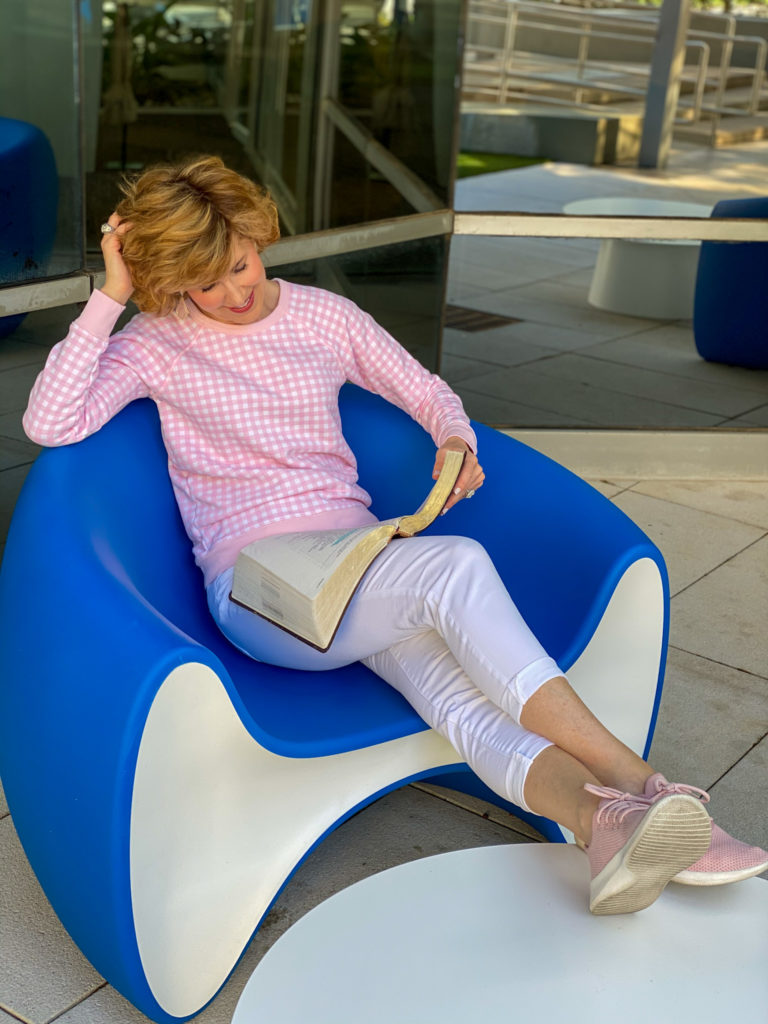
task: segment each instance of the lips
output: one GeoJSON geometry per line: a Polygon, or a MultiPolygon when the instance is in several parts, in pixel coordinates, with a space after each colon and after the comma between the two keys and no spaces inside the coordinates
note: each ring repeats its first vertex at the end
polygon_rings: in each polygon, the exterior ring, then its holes
{"type": "Polygon", "coordinates": [[[254,301],[255,293],[256,292],[252,291],[247,302],[243,306],[239,307],[229,307],[230,312],[236,314],[240,314],[248,312],[252,308],[254,301]]]}

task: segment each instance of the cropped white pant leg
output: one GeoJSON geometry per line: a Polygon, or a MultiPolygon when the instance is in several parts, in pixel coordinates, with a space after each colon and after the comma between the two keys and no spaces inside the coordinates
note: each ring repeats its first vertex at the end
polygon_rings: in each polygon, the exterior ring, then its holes
{"type": "Polygon", "coordinates": [[[496,792],[527,810],[523,794],[525,779],[535,756],[552,743],[518,724],[523,705],[543,683],[563,673],[532,634],[511,599],[483,546],[464,537],[416,537],[392,542],[369,569],[350,604],[331,648],[322,654],[259,617],[228,600],[233,570],[224,573],[208,587],[209,608],[223,633],[242,651],[258,660],[287,667],[314,670],[330,669],[360,660],[399,691],[429,725],[447,738],[480,778],[496,792]]]}

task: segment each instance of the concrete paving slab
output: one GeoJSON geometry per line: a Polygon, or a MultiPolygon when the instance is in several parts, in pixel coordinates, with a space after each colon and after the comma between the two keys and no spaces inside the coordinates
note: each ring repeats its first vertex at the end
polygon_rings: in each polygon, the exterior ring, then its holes
{"type": "MultiPolygon", "coordinates": [[[[554,351],[567,351],[587,349],[595,345],[595,338],[590,332],[572,329],[568,327],[527,320],[495,328],[490,332],[480,332],[477,341],[480,358],[484,358],[482,352],[486,334],[492,334],[500,338],[517,340],[539,346],[550,354],[554,351]]],[[[481,303],[472,300],[466,304],[471,308],[481,308],[481,303]]],[[[456,354],[462,354],[456,350],[456,354]]]]}
{"type": "Polygon", "coordinates": [[[29,393],[39,372],[40,366],[33,364],[14,367],[0,372],[0,407],[4,412],[23,411],[27,405],[29,393]]]}
{"type": "Polygon", "coordinates": [[[483,309],[482,304],[484,297],[488,294],[488,290],[482,285],[470,285],[465,282],[454,279],[447,280],[446,295],[446,303],[457,305],[467,305],[471,308],[483,309]]]}
{"type": "Polygon", "coordinates": [[[0,781],[0,818],[5,817],[9,812],[7,802],[1,780],[0,781]]]}
{"type": "Polygon", "coordinates": [[[31,462],[0,471],[0,537],[5,539],[15,505],[27,474],[32,464],[31,462]]]}
{"type": "Polygon", "coordinates": [[[689,409],[702,411],[722,417],[729,417],[742,414],[752,410],[761,403],[762,397],[759,393],[736,387],[725,388],[719,383],[690,379],[681,380],[678,376],[656,370],[624,365],[614,361],[601,359],[599,349],[592,348],[589,352],[560,354],[556,357],[543,361],[535,368],[537,372],[557,377],[561,379],[589,385],[689,409]]]}
{"type": "Polygon", "coordinates": [[[472,419],[494,426],[543,427],[554,427],[573,428],[594,426],[583,419],[547,409],[539,409],[499,396],[490,396],[481,391],[469,390],[462,379],[453,386],[460,396],[465,410],[472,419]]]}
{"type": "MultiPolygon", "coordinates": [[[[140,1012],[109,986],[106,985],[57,1018],[57,1024],[148,1024],[149,1018],[140,1012]]],[[[229,1024],[231,1014],[228,1021],[223,1015],[215,1024],[229,1024]]],[[[199,1016],[196,1020],[203,1020],[199,1016]]]]}
{"type": "Polygon", "coordinates": [[[2,1009],[0,1009],[0,1024],[19,1024],[20,1018],[15,1016],[11,1016],[2,1009]]]}
{"type": "Polygon", "coordinates": [[[532,260],[545,262],[552,272],[558,272],[562,269],[577,267],[593,266],[600,242],[594,239],[547,239],[519,237],[454,235],[451,241],[450,262],[466,262],[496,270],[505,258],[517,263],[532,260]]]}
{"type": "MultiPolygon", "coordinates": [[[[463,398],[467,391],[518,402],[533,409],[547,410],[569,418],[575,418],[599,427],[611,426],[617,428],[627,427],[670,426],[702,427],[715,425],[721,418],[715,415],[632,395],[622,394],[579,381],[564,380],[539,372],[539,363],[523,367],[504,369],[485,375],[463,380],[459,391],[463,398]]],[[[511,425],[530,425],[529,421],[510,421],[511,425]]]]}
{"type": "Polygon", "coordinates": [[[591,333],[594,342],[614,339],[637,333],[639,325],[647,324],[645,320],[602,311],[578,302],[570,304],[564,301],[566,296],[562,294],[557,298],[543,292],[541,281],[500,292],[490,292],[482,297],[482,305],[477,297],[473,302],[473,307],[489,312],[516,317],[520,319],[591,333]]]}
{"type": "Polygon", "coordinates": [[[768,530],[768,482],[758,481],[699,481],[695,480],[681,481],[654,480],[637,482],[632,491],[711,513],[768,530]]]}
{"type": "Polygon", "coordinates": [[[768,428],[768,403],[750,412],[739,417],[735,417],[727,422],[727,426],[733,428],[754,428],[752,427],[764,428],[768,428]]]}
{"type": "Polygon", "coordinates": [[[519,834],[524,841],[546,842],[547,840],[534,828],[515,816],[495,805],[473,796],[428,782],[419,782],[411,784],[414,789],[437,797],[457,807],[465,809],[492,822],[502,825],[519,834]]]}
{"type": "Polygon", "coordinates": [[[483,362],[470,358],[464,358],[444,352],[441,359],[440,368],[440,377],[452,386],[469,377],[474,377],[481,373],[492,372],[495,367],[492,362],[483,362]]]}
{"type": "Polygon", "coordinates": [[[104,981],[84,958],[63,928],[43,893],[27,861],[8,815],[0,821],[0,923],[0,1004],[32,1024],[44,1024],[102,985],[104,981]]]}
{"type": "Polygon", "coordinates": [[[19,340],[13,333],[10,337],[4,338],[0,347],[0,372],[26,365],[34,365],[41,369],[47,357],[47,349],[31,342],[19,340]]]}
{"type": "Polygon", "coordinates": [[[510,324],[487,330],[472,332],[452,330],[449,337],[444,337],[443,348],[444,358],[448,355],[464,359],[503,366],[516,366],[557,355],[556,350],[527,340],[513,329],[520,325],[510,324]]]}
{"type": "Polygon", "coordinates": [[[637,481],[624,481],[624,482],[600,479],[590,478],[586,481],[606,497],[613,498],[631,488],[637,481]]]}
{"type": "Polygon", "coordinates": [[[0,435],[0,471],[7,469],[30,464],[36,457],[39,449],[34,444],[4,437],[0,435]]]}
{"type": "Polygon", "coordinates": [[[471,286],[481,288],[489,294],[524,285],[545,282],[565,277],[570,285],[580,288],[586,297],[592,278],[594,257],[590,254],[590,262],[588,266],[557,261],[544,254],[532,255],[499,249],[492,267],[477,263],[472,258],[458,259],[451,257],[449,269],[449,286],[471,286]]]}
{"type": "MultiPolygon", "coordinates": [[[[671,642],[681,649],[760,676],[765,675],[768,664],[768,635],[765,628],[765,610],[768,606],[768,537],[764,536],[672,599],[671,642]]],[[[699,537],[698,541],[702,546],[709,541],[699,537]]],[[[695,524],[691,523],[691,529],[695,536],[695,524]]]]}
{"type": "Polygon", "coordinates": [[[33,444],[27,437],[23,429],[22,422],[22,417],[23,409],[8,413],[0,414],[0,436],[28,444],[37,454],[40,450],[39,446],[33,444]]]}
{"type": "MultiPolygon", "coordinates": [[[[661,550],[669,571],[671,592],[673,596],[696,582],[726,561],[755,542],[764,532],[760,528],[729,520],[711,513],[687,508],[673,502],[639,493],[635,488],[615,498],[614,503],[645,531],[661,550]]],[[[709,626],[701,623],[698,632],[706,633],[709,626]]],[[[673,607],[673,627],[678,613],[676,603],[673,607]]]]}
{"type": "Polygon", "coordinates": [[[672,647],[669,651],[661,706],[649,759],[651,765],[672,780],[685,782],[708,790],[755,744],[759,742],[768,730],[768,678],[741,671],[672,647]]]}
{"type": "MultiPolygon", "coordinates": [[[[709,790],[712,800],[709,808],[715,821],[722,827],[742,841],[768,850],[768,816],[765,812],[765,796],[768,791],[768,735],[754,747],[715,785],[709,790]]],[[[762,876],[768,878],[768,871],[762,876]]]]}
{"type": "Polygon", "coordinates": [[[659,372],[730,388],[743,390],[755,396],[759,404],[768,392],[768,371],[728,366],[703,360],[696,351],[692,327],[686,322],[676,322],[654,327],[617,340],[596,343],[590,354],[600,358],[640,368],[659,372]]]}
{"type": "Polygon", "coordinates": [[[494,267],[482,265],[471,260],[450,260],[449,280],[452,287],[462,287],[469,286],[483,289],[490,292],[508,288],[545,278],[553,272],[552,265],[546,261],[531,262],[516,260],[507,254],[499,251],[494,267]]]}
{"type": "Polygon", "coordinates": [[[47,350],[63,338],[66,334],[69,325],[80,313],[83,305],[77,304],[38,310],[28,314],[11,336],[14,342],[29,344],[47,350]]]}

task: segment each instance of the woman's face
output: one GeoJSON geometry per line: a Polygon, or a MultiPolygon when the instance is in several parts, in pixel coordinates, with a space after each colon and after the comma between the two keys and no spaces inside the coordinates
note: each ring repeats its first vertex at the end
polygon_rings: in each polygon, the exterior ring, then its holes
{"type": "Polygon", "coordinates": [[[203,313],[215,320],[231,324],[243,324],[252,323],[265,317],[273,307],[269,300],[268,289],[271,283],[267,280],[264,267],[257,250],[252,241],[238,237],[233,246],[233,258],[230,269],[226,275],[217,281],[204,283],[187,291],[188,296],[203,313]]]}

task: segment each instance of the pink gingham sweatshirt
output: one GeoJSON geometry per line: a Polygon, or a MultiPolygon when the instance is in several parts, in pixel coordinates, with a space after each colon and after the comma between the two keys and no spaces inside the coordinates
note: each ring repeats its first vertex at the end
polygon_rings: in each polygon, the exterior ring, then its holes
{"type": "Polygon", "coordinates": [[[373,522],[369,496],[357,483],[356,461],[341,432],[337,395],[346,379],[379,394],[405,410],[429,432],[438,447],[450,436],[460,436],[476,451],[476,439],[459,399],[441,379],[427,371],[367,314],[350,301],[327,291],[278,280],[280,291],[277,307],[264,319],[249,325],[225,325],[205,316],[190,302],[188,318],[136,315],[123,330],[109,337],[123,306],[96,290],[64,340],[54,347],[33,388],[23,422],[28,436],[41,445],[54,446],[76,442],[96,431],[129,402],[148,395],[158,406],[170,475],[181,516],[207,584],[235,562],[239,550],[250,541],[272,533],[362,525],[373,522]]]}

